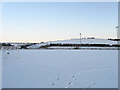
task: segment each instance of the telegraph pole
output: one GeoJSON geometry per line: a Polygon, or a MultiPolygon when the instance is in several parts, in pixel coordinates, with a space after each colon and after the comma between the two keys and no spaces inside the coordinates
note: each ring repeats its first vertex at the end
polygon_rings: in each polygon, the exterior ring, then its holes
{"type": "MultiPolygon", "coordinates": [[[[80,44],[81,46],[81,33],[79,33],[80,37],[80,44]]],[[[78,47],[80,48],[80,46],[78,47]]]]}
{"type": "Polygon", "coordinates": [[[79,33],[80,35],[80,45],[81,43],[81,33],[79,33]]]}

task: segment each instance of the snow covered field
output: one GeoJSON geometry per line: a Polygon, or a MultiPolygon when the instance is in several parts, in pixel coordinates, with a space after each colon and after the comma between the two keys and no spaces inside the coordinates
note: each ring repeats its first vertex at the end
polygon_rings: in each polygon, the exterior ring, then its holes
{"type": "Polygon", "coordinates": [[[8,50],[10,51],[4,50],[2,54],[2,65],[3,69],[2,74],[2,87],[5,88],[117,88],[118,86],[118,51],[116,50],[66,50],[8,50]]]}
{"type": "MultiPolygon", "coordinates": [[[[117,44],[117,41],[114,41],[106,39],[81,39],[81,43],[84,44],[117,44]]],[[[51,41],[47,43],[59,43],[66,44],[64,43],[75,44],[79,44],[80,43],[80,39],[66,39],[68,40],[63,40],[51,41]]]]}

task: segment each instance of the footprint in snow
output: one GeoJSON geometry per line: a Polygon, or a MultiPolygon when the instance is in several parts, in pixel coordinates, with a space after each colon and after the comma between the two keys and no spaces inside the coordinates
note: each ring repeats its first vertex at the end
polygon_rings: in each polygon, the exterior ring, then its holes
{"type": "Polygon", "coordinates": [[[73,82],[67,82],[66,86],[64,87],[66,88],[70,88],[72,83],[73,82]]]}
{"type": "Polygon", "coordinates": [[[96,83],[95,82],[91,82],[88,86],[88,88],[93,88],[91,87],[96,85],[96,83]]]}
{"type": "Polygon", "coordinates": [[[72,75],[72,79],[73,78],[76,76],[72,75]]]}
{"type": "Polygon", "coordinates": [[[65,85],[67,86],[71,84],[73,82],[69,82],[65,85]]]}
{"type": "Polygon", "coordinates": [[[65,88],[70,88],[72,86],[65,86],[65,88]]]}
{"type": "Polygon", "coordinates": [[[57,77],[56,80],[59,80],[59,77],[57,77]]]}
{"type": "Polygon", "coordinates": [[[56,84],[52,83],[50,84],[53,86],[56,84]]]}
{"type": "Polygon", "coordinates": [[[76,80],[75,76],[73,74],[72,76],[73,80],[76,80]]]}
{"type": "Polygon", "coordinates": [[[90,86],[89,84],[88,88],[92,88],[91,84],[90,86]]]}
{"type": "Polygon", "coordinates": [[[57,74],[56,80],[57,80],[61,79],[59,78],[60,74],[57,74]]]}
{"type": "Polygon", "coordinates": [[[94,82],[92,82],[92,85],[96,85],[96,83],[94,82]]]}
{"type": "Polygon", "coordinates": [[[96,83],[93,83],[93,85],[96,85],[96,83]]]}

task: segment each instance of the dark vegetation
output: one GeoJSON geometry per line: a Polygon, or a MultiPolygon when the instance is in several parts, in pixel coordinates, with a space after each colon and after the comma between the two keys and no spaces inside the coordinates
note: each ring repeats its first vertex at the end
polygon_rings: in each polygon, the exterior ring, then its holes
{"type": "Polygon", "coordinates": [[[120,39],[113,39],[109,38],[108,40],[116,41],[120,41],[120,39]]]}
{"type": "MultiPolygon", "coordinates": [[[[46,48],[54,46],[59,47],[72,47],[72,46],[77,48],[74,49],[76,49],[80,47],[120,47],[120,45],[114,44],[113,45],[107,44],[60,44],[62,43],[52,44],[53,43],[46,45],[38,47],[40,48],[38,49],[42,48],[43,49],[48,49],[46,48]]],[[[29,46],[36,44],[35,42],[34,44],[32,44],[22,45],[20,49],[28,49],[28,45],[29,46]]]]}
{"type": "Polygon", "coordinates": [[[9,43],[1,43],[0,46],[14,46],[9,43]]]}
{"type": "Polygon", "coordinates": [[[114,44],[113,45],[107,44],[62,44],[58,43],[60,44],[53,44],[47,45],[48,47],[53,46],[64,46],[62,47],[66,46],[64,47],[71,46],[69,47],[73,46],[77,47],[77,46],[90,47],[120,47],[120,45],[114,44]]]}

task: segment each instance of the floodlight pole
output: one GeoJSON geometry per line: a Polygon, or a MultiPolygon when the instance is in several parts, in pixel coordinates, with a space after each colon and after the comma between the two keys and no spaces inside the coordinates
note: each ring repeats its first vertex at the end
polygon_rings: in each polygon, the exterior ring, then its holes
{"type": "Polygon", "coordinates": [[[117,40],[118,38],[118,32],[119,26],[116,26],[117,32],[117,40]]]}
{"type": "MultiPolygon", "coordinates": [[[[119,46],[120,43],[119,38],[120,40],[119,35],[119,26],[116,26],[117,32],[117,39],[118,39],[117,43],[119,46]]],[[[118,47],[118,51],[120,48],[120,47],[118,47]]]]}

